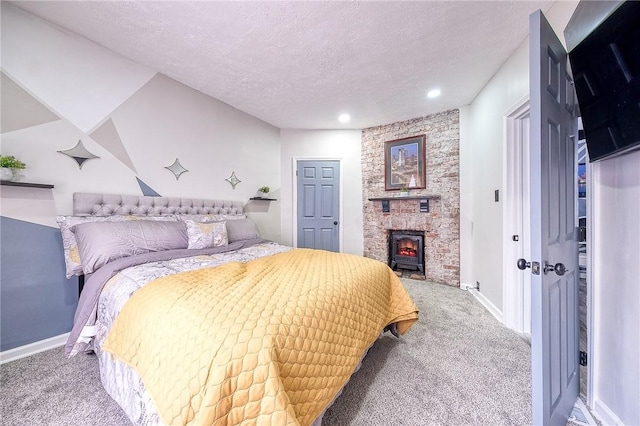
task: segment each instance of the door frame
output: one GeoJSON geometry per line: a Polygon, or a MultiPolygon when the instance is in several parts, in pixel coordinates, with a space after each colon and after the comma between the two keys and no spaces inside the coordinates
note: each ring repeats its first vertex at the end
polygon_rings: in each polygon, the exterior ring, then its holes
{"type": "MultiPolygon", "coordinates": [[[[298,161],[337,161],[339,169],[342,173],[342,165],[343,159],[338,157],[292,157],[292,177],[291,175],[292,186],[292,246],[297,248],[297,224],[298,220],[297,201],[298,186],[297,171],[298,161]]],[[[339,247],[338,251],[342,253],[343,247],[343,220],[344,215],[343,206],[344,206],[343,197],[344,192],[343,187],[343,182],[344,180],[341,172],[339,183],[339,197],[338,240],[339,247]]]]}
{"type": "Polygon", "coordinates": [[[529,96],[526,96],[504,113],[503,161],[505,165],[503,176],[504,200],[503,209],[503,323],[509,328],[530,338],[531,332],[531,277],[514,267],[517,258],[530,259],[530,233],[528,217],[530,208],[529,179],[530,170],[529,151],[529,125],[528,120],[530,112],[529,96]],[[519,240],[516,244],[512,239],[513,235],[519,235],[519,240]]]}
{"type": "Polygon", "coordinates": [[[593,236],[599,234],[601,230],[598,222],[594,220],[594,213],[596,210],[595,201],[599,196],[599,186],[594,184],[599,181],[599,167],[587,161],[587,190],[586,215],[586,221],[587,233],[586,238],[587,246],[586,267],[587,269],[586,280],[587,291],[586,310],[587,343],[586,347],[588,356],[586,384],[586,394],[587,406],[591,408],[595,408],[595,402],[594,385],[597,379],[594,358],[597,336],[595,332],[595,323],[600,313],[594,301],[596,296],[595,289],[603,287],[596,283],[597,276],[594,270],[595,264],[593,260],[600,249],[592,243],[594,240],[593,236]]]}

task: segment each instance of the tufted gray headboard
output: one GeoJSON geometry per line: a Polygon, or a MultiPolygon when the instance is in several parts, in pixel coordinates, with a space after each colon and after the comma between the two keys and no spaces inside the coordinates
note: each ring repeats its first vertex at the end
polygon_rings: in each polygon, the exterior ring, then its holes
{"type": "Polygon", "coordinates": [[[243,215],[243,203],[239,201],[206,200],[183,198],[161,197],[129,195],[82,193],[73,193],[73,215],[78,216],[102,216],[125,215],[139,215],[154,216],[174,214],[216,214],[243,215]]]}

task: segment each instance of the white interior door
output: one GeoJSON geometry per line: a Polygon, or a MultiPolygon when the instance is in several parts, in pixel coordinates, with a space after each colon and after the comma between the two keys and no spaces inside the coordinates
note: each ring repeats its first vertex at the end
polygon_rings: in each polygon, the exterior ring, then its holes
{"type": "Polygon", "coordinates": [[[530,214],[531,226],[532,348],[532,411],[534,425],[564,425],[578,396],[579,388],[579,361],[578,282],[579,278],[575,216],[576,153],[577,125],[574,90],[565,50],[542,13],[538,11],[530,15],[530,121],[531,199],[530,214]]]}

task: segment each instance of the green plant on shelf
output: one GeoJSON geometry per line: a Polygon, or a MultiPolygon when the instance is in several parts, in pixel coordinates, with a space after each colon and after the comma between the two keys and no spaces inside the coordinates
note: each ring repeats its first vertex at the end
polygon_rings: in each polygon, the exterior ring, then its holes
{"type": "Polygon", "coordinates": [[[0,167],[4,168],[17,169],[25,169],[27,165],[23,162],[17,159],[13,156],[4,155],[0,155],[0,167]]]}
{"type": "Polygon", "coordinates": [[[258,187],[258,192],[262,193],[267,194],[270,192],[270,188],[267,186],[263,186],[259,188],[258,187]]]}

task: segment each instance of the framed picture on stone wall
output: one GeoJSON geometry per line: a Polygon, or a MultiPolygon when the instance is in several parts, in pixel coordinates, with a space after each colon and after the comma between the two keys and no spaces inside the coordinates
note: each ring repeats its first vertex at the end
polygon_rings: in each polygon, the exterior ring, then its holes
{"type": "Polygon", "coordinates": [[[425,188],[426,184],[425,173],[425,135],[411,137],[385,142],[385,190],[418,189],[425,188]]]}

